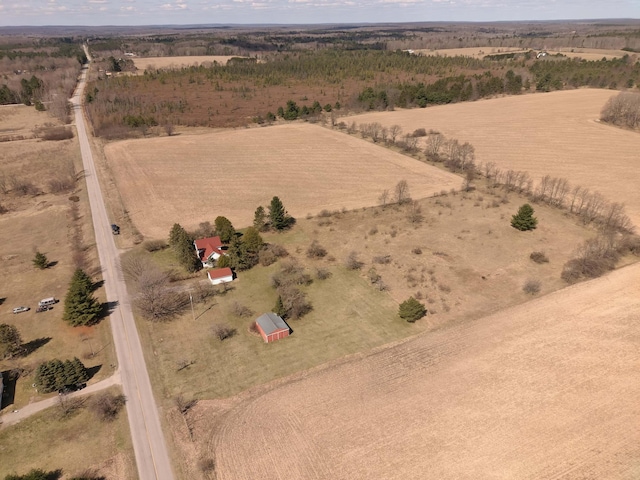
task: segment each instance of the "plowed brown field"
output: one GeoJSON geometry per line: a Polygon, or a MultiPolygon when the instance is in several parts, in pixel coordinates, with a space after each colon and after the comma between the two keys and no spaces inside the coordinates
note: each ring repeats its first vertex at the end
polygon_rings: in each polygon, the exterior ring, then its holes
{"type": "Polygon", "coordinates": [[[209,438],[219,480],[280,479],[504,479],[631,479],[640,477],[640,362],[638,325],[640,268],[633,266],[614,272],[606,277],[566,289],[465,325],[429,333],[408,343],[321,372],[297,382],[293,382],[238,405],[225,416],[209,438]]]}
{"type": "MultiPolygon", "coordinates": [[[[332,365],[230,401],[198,403],[196,437],[205,448],[204,455],[215,458],[217,479],[482,479],[630,479],[640,477],[640,322],[640,265],[636,264],[480,319],[431,332],[404,343],[379,350],[361,358],[332,365]]],[[[611,92],[589,90],[521,97],[386,114],[372,114],[356,118],[357,122],[401,123],[407,132],[420,127],[432,128],[475,145],[479,159],[540,174],[560,175],[600,190],[611,199],[627,201],[631,218],[640,220],[640,199],[637,192],[639,135],[595,123],[598,111],[611,92]]]]}
{"type": "Polygon", "coordinates": [[[460,188],[461,178],[402,155],[347,135],[309,124],[293,124],[274,127],[226,131],[203,135],[186,135],[120,142],[108,145],[105,150],[125,205],[136,227],[145,236],[164,238],[176,221],[186,228],[193,228],[203,221],[212,221],[219,215],[227,216],[237,227],[250,226],[257,205],[267,206],[274,195],[278,195],[293,217],[319,213],[322,209],[350,209],[374,205],[383,189],[392,190],[399,180],[411,180],[411,196],[421,199],[443,189],[460,188]]]}
{"type": "Polygon", "coordinates": [[[190,66],[198,66],[202,64],[212,64],[216,62],[221,65],[225,65],[234,56],[221,56],[188,56],[166,57],[133,57],[131,59],[138,70],[138,74],[143,74],[145,70],[151,67],[153,69],[178,69],[190,66]]]}
{"type": "Polygon", "coordinates": [[[459,104],[389,112],[371,113],[348,118],[358,124],[376,122],[389,126],[398,123],[406,133],[419,128],[434,129],[451,138],[470,143],[475,147],[477,162],[494,162],[503,169],[527,170],[536,180],[547,174],[566,178],[573,184],[600,191],[608,200],[626,203],[634,224],[640,225],[640,189],[632,179],[640,179],[640,135],[598,122],[600,111],[610,97],[618,93],[609,90],[591,89],[577,90],[500,98],[459,104]]]}

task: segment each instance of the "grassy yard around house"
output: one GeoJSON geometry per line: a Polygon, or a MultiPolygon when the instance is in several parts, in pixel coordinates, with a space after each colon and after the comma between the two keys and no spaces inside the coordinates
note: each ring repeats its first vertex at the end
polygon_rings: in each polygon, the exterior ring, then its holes
{"type": "MultiPolygon", "coordinates": [[[[0,430],[0,479],[11,473],[23,474],[36,467],[47,471],[61,470],[64,478],[92,469],[100,476],[122,480],[137,479],[134,455],[130,439],[126,410],[122,408],[113,422],[100,422],[87,407],[88,399],[84,399],[84,407],[62,419],[59,406],[52,407],[17,424],[0,430]]],[[[121,394],[121,388],[111,387],[108,391],[114,394],[121,394]]]]}
{"type": "MultiPolygon", "coordinates": [[[[566,286],[560,278],[563,264],[570,258],[575,248],[596,233],[562,211],[543,205],[533,206],[540,225],[533,232],[520,232],[511,227],[510,218],[526,200],[524,196],[486,188],[478,181],[477,190],[470,192],[451,192],[420,200],[414,205],[375,207],[345,211],[326,212],[317,217],[299,218],[293,228],[283,233],[263,233],[264,241],[286,247],[290,255],[267,267],[259,265],[250,270],[237,272],[237,279],[206,304],[195,304],[193,316],[190,308],[178,319],[157,324],[138,319],[152,377],[167,402],[179,394],[187,398],[225,398],[257,385],[355,353],[360,352],[457,321],[465,321],[531,299],[523,287],[528,280],[539,282],[542,295],[566,286]],[[278,295],[270,282],[282,263],[296,259],[313,279],[312,285],[302,287],[314,309],[302,318],[288,322],[294,333],[288,338],[266,345],[258,335],[249,331],[250,324],[262,313],[273,310],[278,295]],[[398,304],[413,295],[426,305],[429,314],[412,326],[398,317],[398,304]],[[224,324],[237,330],[233,337],[220,341],[212,333],[213,324],[224,324]],[[314,239],[328,251],[327,256],[319,259],[307,258],[307,249],[314,239]],[[364,266],[359,270],[347,270],[344,260],[353,251],[364,266]],[[381,292],[369,279],[373,270],[380,275],[389,289],[381,292]],[[534,251],[544,251],[551,261],[537,265],[528,257],[534,251]],[[231,311],[235,303],[252,309],[253,315],[240,318],[231,311]],[[316,268],[327,269],[332,275],[326,280],[315,279],[316,268]],[[410,219],[409,214],[418,205],[421,220],[410,219]]],[[[148,258],[163,268],[181,272],[170,248],[150,254],[148,258]]],[[[197,282],[208,284],[204,270],[191,277],[173,284],[176,289],[194,289],[197,282]]],[[[634,258],[622,258],[621,264],[632,262],[634,258]]]]}
{"type": "Polygon", "coordinates": [[[354,353],[402,338],[422,330],[422,326],[414,326],[401,321],[396,315],[398,306],[388,294],[373,290],[358,273],[349,271],[339,265],[330,266],[331,278],[324,280],[315,280],[309,287],[303,287],[314,309],[301,319],[288,321],[293,333],[288,339],[266,345],[260,336],[249,331],[250,324],[261,314],[273,309],[277,296],[270,284],[270,277],[280,267],[277,263],[268,267],[258,266],[249,271],[242,272],[226,293],[215,296],[211,303],[195,305],[195,322],[190,310],[177,320],[164,323],[139,322],[153,352],[147,351],[150,367],[158,370],[153,378],[161,380],[164,398],[170,399],[180,394],[187,398],[218,398],[230,396],[248,388],[354,353]],[[214,337],[210,327],[217,323],[224,323],[238,330],[232,338],[221,341],[214,337]],[[255,312],[250,318],[239,318],[230,312],[234,301],[246,306],[255,312]]]}

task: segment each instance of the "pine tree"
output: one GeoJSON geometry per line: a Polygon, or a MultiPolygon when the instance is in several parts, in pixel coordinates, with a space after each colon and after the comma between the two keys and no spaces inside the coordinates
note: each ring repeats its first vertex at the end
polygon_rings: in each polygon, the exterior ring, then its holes
{"type": "Polygon", "coordinates": [[[16,326],[7,324],[0,324],[0,359],[9,358],[21,352],[22,350],[22,338],[16,326]]]}
{"type": "Polygon", "coordinates": [[[253,227],[249,227],[245,232],[242,238],[246,250],[249,254],[257,256],[258,253],[264,244],[263,239],[259,233],[257,228],[253,227]]]}
{"type": "Polygon", "coordinates": [[[85,272],[78,268],[74,273],[65,300],[65,305],[63,319],[73,326],[90,325],[96,322],[102,312],[102,307],[96,298],[92,295],[92,284],[91,280],[85,272]]]}
{"type": "Polygon", "coordinates": [[[172,228],[169,235],[169,245],[174,248],[185,236],[188,237],[186,230],[179,224],[175,223],[172,228]]]}
{"type": "Polygon", "coordinates": [[[277,230],[282,230],[288,227],[291,223],[291,217],[289,217],[280,199],[276,196],[274,196],[270,203],[269,210],[269,215],[271,226],[277,230]]]}
{"type": "Polygon", "coordinates": [[[217,263],[217,268],[222,268],[231,267],[231,262],[228,256],[226,255],[222,255],[218,258],[217,263]]]}
{"type": "Polygon", "coordinates": [[[227,251],[227,256],[228,256],[231,268],[241,270],[245,270],[252,267],[248,263],[246,248],[244,244],[240,238],[234,237],[231,242],[227,251]]]}
{"type": "Polygon", "coordinates": [[[47,268],[49,263],[47,257],[42,253],[38,251],[36,251],[35,255],[32,261],[35,267],[42,270],[47,268]]]}
{"type": "Polygon", "coordinates": [[[258,206],[254,214],[253,226],[260,232],[266,230],[266,224],[267,216],[264,207],[258,206]]]}
{"type": "Polygon", "coordinates": [[[285,318],[287,313],[285,308],[283,304],[282,297],[278,295],[276,303],[274,307],[274,313],[283,318],[285,318]]]}
{"type": "Polygon", "coordinates": [[[425,316],[427,312],[425,306],[413,297],[411,297],[400,304],[399,309],[399,316],[403,319],[410,323],[412,323],[425,316]]]}
{"type": "Polygon", "coordinates": [[[534,209],[528,204],[523,204],[519,209],[516,215],[512,215],[511,223],[512,227],[522,231],[532,230],[536,228],[537,224],[537,218],[533,217],[534,209]]]}
{"type": "Polygon", "coordinates": [[[216,234],[220,237],[220,240],[224,243],[230,243],[236,232],[231,222],[227,218],[222,216],[218,216],[214,221],[216,230],[216,234]]]}
{"type": "Polygon", "coordinates": [[[202,265],[194,245],[192,237],[188,234],[186,230],[178,224],[174,224],[171,230],[169,238],[169,243],[172,248],[176,258],[178,261],[188,272],[193,273],[201,269],[202,265]]]}

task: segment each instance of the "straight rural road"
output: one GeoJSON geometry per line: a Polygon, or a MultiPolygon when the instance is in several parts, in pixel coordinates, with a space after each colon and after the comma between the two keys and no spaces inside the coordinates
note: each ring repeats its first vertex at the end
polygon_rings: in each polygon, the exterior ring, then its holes
{"type": "Polygon", "coordinates": [[[96,241],[108,302],[115,306],[110,317],[112,331],[124,393],[127,399],[126,408],[129,420],[133,446],[140,480],[170,480],[174,478],[155,400],[153,394],[138,333],[136,327],[119,259],[119,254],[112,235],[109,221],[95,167],[82,110],[82,100],[86,82],[87,70],[83,69],[78,85],[72,100],[94,227],[96,241]]]}

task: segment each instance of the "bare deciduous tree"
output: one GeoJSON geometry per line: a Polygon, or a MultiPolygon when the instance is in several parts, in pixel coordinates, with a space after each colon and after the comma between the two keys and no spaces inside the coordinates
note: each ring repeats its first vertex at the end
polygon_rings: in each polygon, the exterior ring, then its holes
{"type": "Polygon", "coordinates": [[[426,142],[426,146],[425,153],[428,158],[432,160],[439,160],[441,150],[445,142],[445,138],[443,134],[437,133],[429,136],[426,142]]]}
{"type": "Polygon", "coordinates": [[[399,125],[395,124],[389,128],[389,135],[392,143],[396,143],[396,138],[401,134],[402,130],[402,129],[399,125]]]}
{"type": "Polygon", "coordinates": [[[400,180],[396,185],[394,190],[394,194],[395,200],[398,204],[403,204],[411,200],[410,196],[408,182],[405,180],[400,180]]]}

